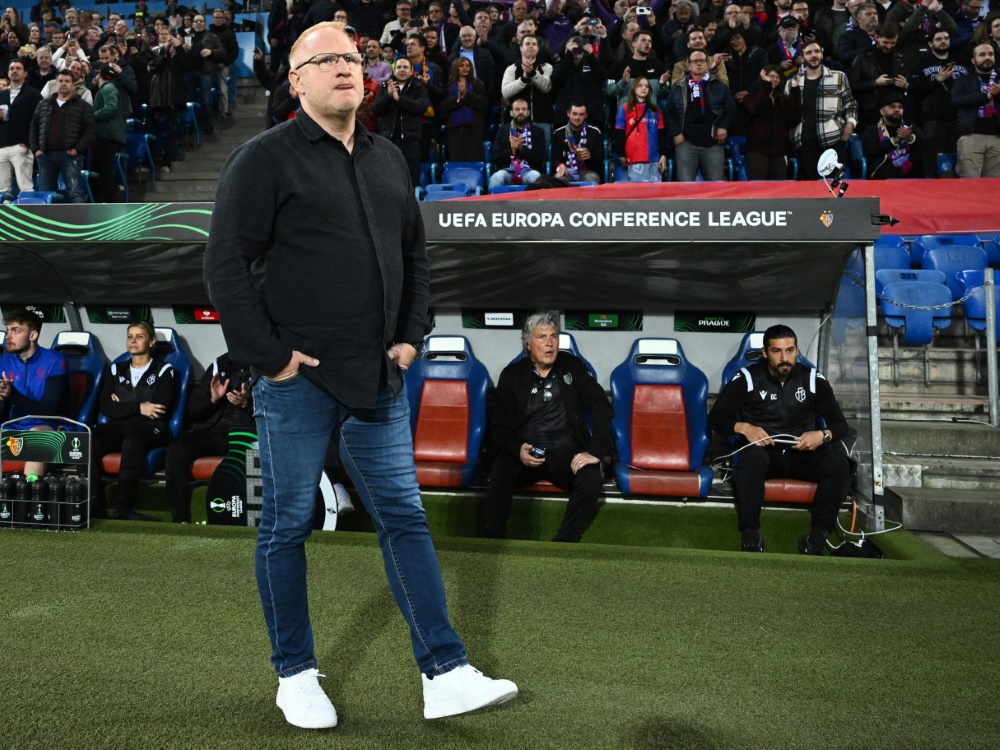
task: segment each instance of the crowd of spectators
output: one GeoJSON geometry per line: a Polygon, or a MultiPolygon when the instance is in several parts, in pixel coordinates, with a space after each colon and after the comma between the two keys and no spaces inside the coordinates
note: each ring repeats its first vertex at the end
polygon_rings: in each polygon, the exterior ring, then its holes
{"type": "Polygon", "coordinates": [[[483,161],[489,152],[480,144],[490,141],[495,185],[529,183],[546,173],[570,180],[603,180],[606,158],[622,181],[661,181],[671,159],[677,180],[722,179],[726,144],[738,137],[750,179],[788,179],[792,157],[798,157],[798,178],[816,179],[818,154],[832,147],[847,165],[853,139],[862,145],[870,178],[938,176],[938,153],[958,153],[954,171],[961,177],[1000,176],[1000,122],[993,99],[1000,89],[994,65],[1000,46],[1000,8],[991,12],[984,0],[758,0],[746,4],[719,0],[561,0],[496,4],[433,0],[291,0],[273,3],[269,17],[270,67],[260,54],[258,76],[273,90],[272,124],[294,115],[296,103],[281,86],[291,45],[303,29],[321,21],[341,21],[356,38],[365,71],[367,102],[361,120],[399,144],[416,178],[421,161],[483,161]]]}
{"type": "Polygon", "coordinates": [[[202,133],[213,133],[213,88],[218,98],[218,115],[229,117],[227,69],[240,55],[232,19],[241,8],[230,2],[206,15],[195,8],[169,3],[165,13],[150,14],[145,0],[136,1],[134,12],[125,15],[73,8],[70,3],[41,0],[24,19],[14,7],[7,7],[0,18],[0,191],[8,200],[14,184],[20,192],[33,189],[36,164],[40,191],[56,190],[61,176],[69,202],[85,202],[87,191],[80,174],[88,168],[99,176],[91,184],[97,202],[114,202],[120,197],[114,178],[115,155],[125,146],[128,119],[142,120],[144,130],[158,136],[159,169],[167,172],[178,155],[178,118],[190,102],[196,102],[202,133]]]}

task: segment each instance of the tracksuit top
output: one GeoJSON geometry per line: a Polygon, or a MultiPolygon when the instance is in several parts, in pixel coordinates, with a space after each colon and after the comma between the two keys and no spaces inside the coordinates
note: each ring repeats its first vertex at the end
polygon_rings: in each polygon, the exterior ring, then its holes
{"type": "MultiPolygon", "coordinates": [[[[3,421],[33,414],[68,416],[70,404],[66,361],[63,355],[50,349],[39,347],[25,363],[17,354],[3,353],[0,357],[0,369],[12,383],[11,393],[0,405],[0,413],[3,421]]],[[[38,420],[27,420],[16,425],[16,429],[25,430],[45,422],[38,420]]]]}

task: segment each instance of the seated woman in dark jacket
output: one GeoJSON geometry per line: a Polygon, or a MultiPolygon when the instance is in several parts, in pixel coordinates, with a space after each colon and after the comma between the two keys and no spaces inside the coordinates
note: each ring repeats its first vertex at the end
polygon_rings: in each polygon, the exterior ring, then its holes
{"type": "Polygon", "coordinates": [[[101,413],[108,418],[108,422],[96,426],[92,431],[91,448],[91,514],[103,518],[105,502],[102,480],[104,455],[120,451],[121,459],[118,474],[118,499],[114,517],[135,520],[156,520],[135,512],[139,481],[143,473],[146,453],[153,448],[166,446],[170,438],[169,411],[173,402],[175,385],[173,366],[151,356],[156,339],[153,327],[146,321],[137,321],[129,325],[127,332],[127,347],[131,361],[111,364],[105,371],[99,404],[101,413]]]}
{"type": "Polygon", "coordinates": [[[761,71],[759,86],[742,101],[749,116],[746,156],[747,173],[750,180],[783,180],[788,178],[788,159],[791,153],[789,135],[791,113],[789,101],[783,86],[784,80],[779,67],[767,64],[761,71]]]}

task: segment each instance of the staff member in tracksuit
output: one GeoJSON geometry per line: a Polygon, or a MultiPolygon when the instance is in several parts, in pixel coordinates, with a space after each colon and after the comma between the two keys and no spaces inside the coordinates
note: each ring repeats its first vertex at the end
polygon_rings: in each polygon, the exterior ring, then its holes
{"type": "Polygon", "coordinates": [[[102,481],[103,457],[109,453],[121,452],[121,461],[118,474],[118,501],[113,517],[131,520],[156,520],[151,517],[135,512],[139,480],[142,475],[147,451],[167,445],[170,439],[169,412],[174,397],[175,373],[171,365],[152,356],[156,332],[148,322],[138,321],[130,324],[127,331],[127,347],[131,361],[111,364],[106,370],[100,397],[100,412],[110,420],[93,428],[91,452],[91,511],[93,516],[102,517],[105,503],[102,481]]]}
{"type": "Polygon", "coordinates": [[[781,477],[818,483],[811,510],[812,531],[798,540],[799,551],[804,554],[821,555],[828,535],[835,528],[838,511],[848,492],[850,483],[850,467],[846,457],[830,444],[847,436],[848,425],[827,380],[814,369],[797,362],[798,352],[796,335],[788,326],[776,325],[767,329],[764,334],[761,362],[740,371],[724,388],[709,415],[709,426],[726,436],[738,435],[755,444],[740,451],[735,480],[739,524],[744,552],[763,552],[764,542],[760,535],[760,514],[764,502],[764,480],[781,477]],[[798,439],[796,444],[776,443],[771,437],[791,435],[798,439]],[[817,415],[825,420],[827,427],[817,431],[817,415]]]}
{"type": "MultiPolygon", "coordinates": [[[[22,308],[10,311],[4,318],[6,329],[4,352],[0,357],[0,422],[31,415],[69,416],[70,404],[66,359],[62,354],[39,346],[38,341],[42,325],[42,319],[32,311],[22,308]]],[[[14,427],[19,430],[52,430],[51,426],[40,420],[24,420],[14,427]]],[[[25,474],[44,475],[45,464],[40,462],[25,462],[25,474]]]]}

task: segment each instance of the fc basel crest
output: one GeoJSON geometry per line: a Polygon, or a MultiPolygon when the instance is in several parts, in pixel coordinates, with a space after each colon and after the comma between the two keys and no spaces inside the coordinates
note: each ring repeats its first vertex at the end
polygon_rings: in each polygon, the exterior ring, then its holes
{"type": "Polygon", "coordinates": [[[833,221],[833,215],[831,211],[824,211],[820,217],[821,222],[823,223],[825,227],[830,227],[833,221]]]}
{"type": "Polygon", "coordinates": [[[23,438],[19,437],[12,437],[8,439],[7,444],[12,456],[16,457],[19,455],[23,447],[23,438]]]}

